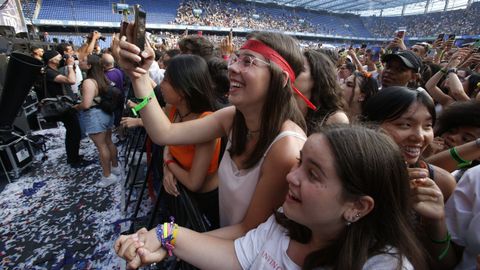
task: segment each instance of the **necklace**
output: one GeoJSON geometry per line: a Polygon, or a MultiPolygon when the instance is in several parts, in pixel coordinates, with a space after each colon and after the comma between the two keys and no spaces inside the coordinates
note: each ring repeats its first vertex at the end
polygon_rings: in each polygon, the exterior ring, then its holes
{"type": "Polygon", "coordinates": [[[247,140],[248,140],[252,139],[254,136],[254,135],[259,133],[261,131],[259,130],[253,131],[247,130],[247,136],[246,134],[247,140]]]}
{"type": "Polygon", "coordinates": [[[183,119],[192,113],[191,111],[190,111],[182,116],[179,111],[177,111],[178,117],[179,115],[180,122],[183,122],[183,119]]]}

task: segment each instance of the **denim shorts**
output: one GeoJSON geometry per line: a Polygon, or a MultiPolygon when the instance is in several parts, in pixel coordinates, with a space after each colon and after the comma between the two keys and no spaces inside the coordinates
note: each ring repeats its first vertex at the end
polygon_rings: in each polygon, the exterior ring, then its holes
{"type": "Polygon", "coordinates": [[[84,129],[84,133],[88,135],[104,132],[108,130],[113,128],[113,123],[114,119],[113,114],[108,114],[99,108],[94,107],[87,110],[80,112],[80,119],[81,125],[84,129]]]}

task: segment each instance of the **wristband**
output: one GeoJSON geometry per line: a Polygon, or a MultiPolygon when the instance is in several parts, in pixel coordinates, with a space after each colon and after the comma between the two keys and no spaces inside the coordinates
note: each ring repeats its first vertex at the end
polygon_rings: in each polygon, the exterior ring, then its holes
{"type": "Polygon", "coordinates": [[[67,67],[72,67],[73,68],[75,66],[71,65],[67,65],[67,67]]]}
{"type": "Polygon", "coordinates": [[[449,151],[451,157],[458,163],[458,167],[461,168],[467,167],[467,166],[471,165],[472,161],[465,160],[463,159],[459,156],[457,151],[455,147],[452,147],[449,151]]]}
{"type": "Polygon", "coordinates": [[[445,239],[441,240],[436,240],[430,239],[433,243],[440,244],[447,244],[446,248],[444,249],[438,257],[438,260],[442,260],[447,254],[449,250],[450,245],[451,237],[450,233],[447,230],[447,235],[445,239]]]}
{"type": "Polygon", "coordinates": [[[138,98],[142,100],[141,102],[131,109],[134,116],[138,116],[138,112],[144,108],[149,102],[154,96],[155,98],[155,92],[152,90],[150,94],[146,97],[140,98],[138,98]]]}
{"type": "Polygon", "coordinates": [[[167,166],[172,163],[176,163],[175,160],[170,160],[172,159],[168,160],[164,160],[164,165],[167,166]]]}
{"type": "Polygon", "coordinates": [[[162,247],[166,249],[169,255],[169,256],[173,256],[172,251],[175,247],[176,238],[178,231],[178,225],[174,223],[174,219],[175,218],[171,217],[171,222],[169,223],[165,222],[164,224],[158,224],[155,231],[156,231],[157,238],[161,244],[162,247]]]}

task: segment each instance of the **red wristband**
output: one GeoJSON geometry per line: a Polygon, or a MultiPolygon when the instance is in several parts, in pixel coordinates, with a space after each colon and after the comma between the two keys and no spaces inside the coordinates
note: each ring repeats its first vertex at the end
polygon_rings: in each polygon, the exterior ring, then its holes
{"type": "Polygon", "coordinates": [[[176,163],[175,160],[164,160],[164,165],[167,166],[172,163],[176,163]]]}

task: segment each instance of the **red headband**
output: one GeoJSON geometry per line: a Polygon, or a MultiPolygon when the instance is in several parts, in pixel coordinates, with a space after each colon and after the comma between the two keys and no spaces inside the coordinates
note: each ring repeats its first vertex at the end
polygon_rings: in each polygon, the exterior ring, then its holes
{"type": "Polygon", "coordinates": [[[295,79],[296,79],[295,74],[291,67],[285,59],[278,53],[274,50],[258,40],[251,39],[246,41],[240,49],[247,49],[259,53],[267,59],[275,63],[284,71],[288,73],[290,80],[292,89],[294,90],[296,94],[300,96],[310,109],[315,110],[317,109],[315,105],[308,100],[294,85],[295,79]]]}

